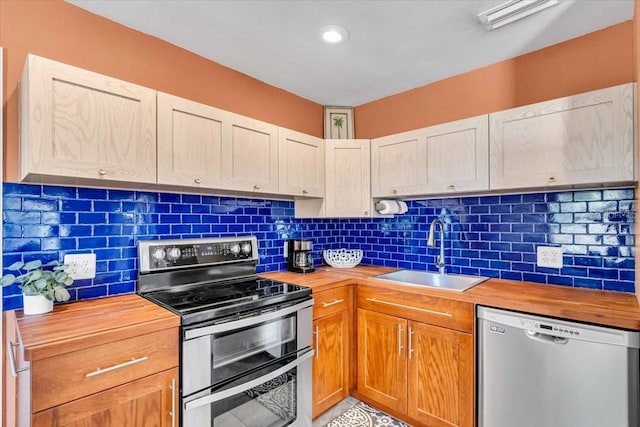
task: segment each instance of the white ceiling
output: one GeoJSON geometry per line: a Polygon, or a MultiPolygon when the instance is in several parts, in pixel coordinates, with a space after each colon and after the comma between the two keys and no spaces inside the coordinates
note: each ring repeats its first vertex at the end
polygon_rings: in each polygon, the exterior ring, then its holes
{"type": "Polygon", "coordinates": [[[477,18],[477,14],[504,2],[504,0],[269,0],[67,0],[79,7],[159,38],[272,85],[324,105],[355,106],[507,59],[632,19],[635,0],[561,0],[559,4],[525,19],[491,32],[484,31],[477,18]],[[328,45],[320,40],[319,29],[328,24],[342,25],[350,31],[350,39],[346,44],[328,45]]]}

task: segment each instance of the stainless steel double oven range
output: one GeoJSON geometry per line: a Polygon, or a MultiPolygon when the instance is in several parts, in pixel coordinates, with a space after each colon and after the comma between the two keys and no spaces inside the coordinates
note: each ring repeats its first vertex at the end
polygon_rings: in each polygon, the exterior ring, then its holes
{"type": "Polygon", "coordinates": [[[253,236],[245,237],[139,241],[139,259],[138,294],[172,311],[181,317],[181,372],[180,391],[181,425],[187,427],[279,427],[284,426],[307,427],[311,425],[312,299],[308,288],[256,277],[258,254],[257,239],[253,236]]]}

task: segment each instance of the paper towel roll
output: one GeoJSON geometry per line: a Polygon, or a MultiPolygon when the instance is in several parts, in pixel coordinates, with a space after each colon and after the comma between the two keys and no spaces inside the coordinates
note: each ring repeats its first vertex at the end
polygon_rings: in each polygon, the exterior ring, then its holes
{"type": "Polygon", "coordinates": [[[381,200],[376,203],[375,208],[378,213],[383,215],[396,214],[403,213],[407,211],[407,207],[406,203],[402,201],[390,200],[381,200]]]}

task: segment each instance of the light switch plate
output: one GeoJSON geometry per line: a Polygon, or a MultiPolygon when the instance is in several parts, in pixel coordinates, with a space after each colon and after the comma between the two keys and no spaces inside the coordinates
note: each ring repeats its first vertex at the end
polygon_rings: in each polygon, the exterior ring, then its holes
{"type": "Polygon", "coordinates": [[[89,254],[68,254],[64,256],[64,263],[67,267],[64,269],[74,280],[95,278],[96,274],[96,256],[93,252],[89,254]]]}
{"type": "Polygon", "coordinates": [[[561,247],[543,246],[537,246],[537,267],[559,268],[563,268],[563,251],[561,247]]]}

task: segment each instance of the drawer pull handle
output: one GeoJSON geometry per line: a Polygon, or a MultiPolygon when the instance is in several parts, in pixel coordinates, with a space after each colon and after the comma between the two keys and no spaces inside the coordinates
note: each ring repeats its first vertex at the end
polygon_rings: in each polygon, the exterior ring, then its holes
{"type": "Polygon", "coordinates": [[[107,171],[103,169],[99,169],[98,174],[101,176],[105,176],[107,172],[105,172],[107,171]]]}
{"type": "Polygon", "coordinates": [[[171,427],[175,427],[176,415],[176,381],[173,377],[170,388],[171,390],[171,410],[170,414],[171,418],[171,427]]]}
{"type": "Polygon", "coordinates": [[[366,300],[371,302],[388,305],[396,307],[408,309],[422,312],[441,316],[448,317],[453,317],[453,314],[447,312],[443,312],[437,311],[405,305],[386,301],[378,300],[375,298],[366,298],[366,300]]]}
{"type": "Polygon", "coordinates": [[[201,184],[201,179],[199,178],[195,178],[194,181],[195,184],[201,184]]]}
{"type": "Polygon", "coordinates": [[[17,366],[15,357],[14,352],[14,348],[19,346],[19,344],[15,344],[10,341],[8,343],[7,350],[9,361],[11,372],[11,373],[14,378],[18,376],[18,373],[28,370],[30,368],[26,367],[18,369],[17,366]]]}
{"type": "Polygon", "coordinates": [[[326,302],[322,304],[323,309],[324,308],[332,306],[344,302],[344,299],[336,299],[330,302],[326,302]]]}
{"type": "Polygon", "coordinates": [[[260,190],[261,188],[262,187],[258,184],[255,184],[253,187],[254,190],[260,190]]]}
{"type": "Polygon", "coordinates": [[[98,368],[94,371],[86,374],[85,377],[88,378],[109,372],[129,366],[148,360],[148,355],[140,358],[133,358],[129,361],[125,362],[105,368],[98,368]]]}
{"type": "Polygon", "coordinates": [[[402,354],[403,347],[402,344],[402,333],[403,331],[402,324],[399,324],[398,327],[398,338],[397,336],[398,342],[398,355],[401,356],[402,354]]]}
{"type": "Polygon", "coordinates": [[[414,328],[410,327],[408,329],[408,359],[411,360],[413,351],[414,351],[412,344],[412,337],[414,333],[413,329],[414,328]]]}
{"type": "Polygon", "coordinates": [[[315,330],[313,333],[315,336],[315,354],[317,360],[319,357],[319,329],[317,325],[315,328],[315,330]]]}

